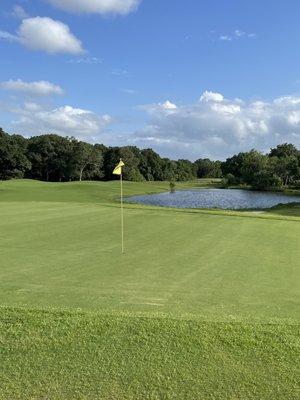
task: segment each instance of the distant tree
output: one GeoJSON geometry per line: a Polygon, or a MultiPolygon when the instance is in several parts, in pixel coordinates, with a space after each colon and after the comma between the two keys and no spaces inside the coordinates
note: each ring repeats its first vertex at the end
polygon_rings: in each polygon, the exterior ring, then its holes
{"type": "Polygon", "coordinates": [[[287,156],[282,158],[274,157],[270,159],[274,166],[274,170],[277,176],[279,176],[285,186],[292,184],[297,180],[300,175],[300,167],[298,158],[294,156],[287,156]]]}
{"type": "Polygon", "coordinates": [[[51,134],[47,135],[36,136],[29,139],[27,150],[27,155],[32,165],[32,167],[29,176],[34,179],[38,179],[48,181],[58,181],[69,180],[74,175],[73,166],[73,139],[61,137],[61,136],[51,134]]]}
{"type": "Polygon", "coordinates": [[[237,184],[238,183],[234,175],[229,173],[230,174],[227,174],[224,178],[223,176],[222,185],[225,186],[233,186],[237,184]]]}
{"type": "Polygon", "coordinates": [[[170,191],[171,193],[175,193],[176,189],[176,185],[174,181],[172,181],[169,183],[170,189],[170,191]]]}
{"type": "Polygon", "coordinates": [[[243,158],[243,162],[241,170],[242,177],[244,182],[249,184],[251,185],[254,183],[256,174],[265,169],[267,165],[267,157],[255,150],[251,150],[250,152],[244,154],[243,158]]]}
{"type": "Polygon", "coordinates": [[[31,164],[25,154],[25,148],[26,146],[24,141],[22,141],[21,137],[13,135],[11,136],[6,133],[0,128],[0,179],[6,180],[13,178],[23,178],[26,172],[31,169],[31,164]]]}
{"type": "Polygon", "coordinates": [[[120,158],[124,161],[125,165],[123,169],[123,175],[125,180],[132,181],[144,181],[145,179],[140,170],[141,153],[139,149],[137,147],[133,146],[125,146],[127,147],[122,147],[120,150],[120,158]]]}
{"type": "Polygon", "coordinates": [[[271,149],[269,154],[265,155],[255,150],[234,155],[223,162],[200,158],[194,163],[186,159],[173,160],[162,158],[152,149],[139,150],[136,146],[114,147],[107,147],[101,144],[94,145],[72,138],[51,134],[36,136],[27,139],[20,135],[9,135],[0,128],[0,179],[23,178],[23,177],[48,181],[65,181],[77,179],[82,180],[118,179],[111,173],[122,157],[126,166],[123,169],[124,180],[137,181],[149,180],[174,182],[191,180],[195,178],[206,178],[223,177],[223,185],[228,186],[242,184],[246,184],[256,188],[264,189],[285,186],[300,187],[300,152],[293,144],[285,143],[271,149]]]}
{"type": "Polygon", "coordinates": [[[251,150],[250,152],[244,154],[244,160],[243,165],[241,170],[242,174],[243,182],[250,185],[255,188],[259,189],[263,189],[281,186],[282,181],[276,174],[273,163],[270,163],[268,157],[255,150],[251,150]]]}
{"type": "Polygon", "coordinates": [[[177,180],[180,181],[186,181],[194,179],[196,176],[196,172],[194,164],[190,161],[189,160],[179,159],[176,164],[177,168],[176,169],[177,180]]]}
{"type": "Polygon", "coordinates": [[[104,176],[105,180],[112,180],[117,178],[113,175],[113,171],[115,167],[119,162],[121,157],[120,148],[118,147],[109,147],[104,154],[104,164],[103,162],[104,176]]]}
{"type": "Polygon", "coordinates": [[[244,180],[243,179],[242,172],[242,168],[244,164],[245,158],[245,154],[247,153],[240,153],[238,154],[233,156],[221,164],[221,168],[223,176],[230,174],[234,176],[237,182],[244,180]]]}
{"type": "Polygon", "coordinates": [[[219,161],[210,161],[212,160],[205,158],[207,159],[199,159],[195,161],[195,164],[198,178],[218,178],[222,177],[221,162],[219,161]]]}
{"type": "Polygon", "coordinates": [[[104,157],[104,153],[101,147],[103,146],[100,146],[94,145],[95,157],[95,162],[88,165],[84,172],[83,177],[83,179],[92,180],[102,180],[104,177],[104,171],[103,167],[104,157]]]}
{"type": "Polygon", "coordinates": [[[162,161],[162,180],[165,181],[174,181],[172,182],[178,181],[178,175],[177,166],[177,162],[169,159],[167,158],[163,158],[162,161]]]}
{"type": "Polygon", "coordinates": [[[259,171],[255,173],[254,177],[253,175],[252,187],[258,189],[278,188],[282,186],[282,180],[268,168],[259,171]]]}
{"type": "Polygon", "coordinates": [[[99,177],[99,178],[103,177],[102,167],[103,165],[103,158],[102,151],[98,148],[90,144],[81,141],[77,141],[73,140],[73,153],[72,157],[74,169],[80,181],[82,181],[85,171],[86,173],[86,178],[90,178],[91,176],[95,178],[99,177]]]}
{"type": "Polygon", "coordinates": [[[286,143],[282,145],[279,145],[275,148],[271,150],[269,155],[270,161],[273,164],[276,175],[280,177],[284,185],[288,185],[292,184],[297,181],[300,177],[300,153],[294,145],[286,143]]]}
{"type": "Polygon", "coordinates": [[[140,181],[145,180],[139,169],[140,159],[140,152],[138,148],[131,146],[127,146],[122,148],[116,147],[109,148],[104,155],[104,161],[105,179],[109,180],[114,179],[118,179],[112,174],[113,170],[118,163],[122,159],[125,165],[123,169],[123,174],[124,180],[133,181],[140,181]]]}
{"type": "Polygon", "coordinates": [[[143,149],[145,150],[141,150],[141,158],[139,166],[139,169],[141,173],[147,181],[156,181],[154,180],[160,181],[164,179],[164,175],[163,170],[164,166],[164,162],[158,154],[151,149],[143,149]]]}
{"type": "Polygon", "coordinates": [[[285,144],[278,145],[276,148],[271,149],[269,156],[272,157],[283,158],[291,156],[298,157],[299,155],[299,150],[292,144],[285,143],[285,144]]]}

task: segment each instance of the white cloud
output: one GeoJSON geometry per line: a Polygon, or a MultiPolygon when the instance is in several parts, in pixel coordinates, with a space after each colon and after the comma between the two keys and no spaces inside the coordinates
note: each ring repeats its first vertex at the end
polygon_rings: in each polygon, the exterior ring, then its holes
{"type": "Polygon", "coordinates": [[[29,16],[22,6],[18,5],[14,5],[13,8],[12,15],[14,18],[21,19],[21,20],[29,17],[29,16]]]}
{"type": "Polygon", "coordinates": [[[15,35],[13,35],[9,33],[4,31],[0,31],[0,39],[10,41],[17,41],[20,39],[15,35]]]}
{"type": "Polygon", "coordinates": [[[222,102],[224,99],[223,95],[219,93],[208,91],[206,91],[201,95],[200,100],[202,102],[211,102],[209,101],[218,102],[222,102]]]}
{"type": "Polygon", "coordinates": [[[222,41],[232,41],[232,37],[227,35],[222,35],[218,38],[222,41]]]}
{"type": "MultiPolygon", "coordinates": [[[[236,40],[244,38],[255,38],[258,36],[254,33],[248,33],[244,31],[237,29],[231,34],[224,34],[220,35],[218,39],[221,41],[225,41],[230,42],[234,40],[236,40]]],[[[215,31],[211,31],[212,34],[215,34],[215,31]]]]}
{"type": "Polygon", "coordinates": [[[235,36],[240,37],[242,37],[246,35],[247,34],[243,31],[237,29],[236,31],[235,29],[235,36]]]}
{"type": "Polygon", "coordinates": [[[10,109],[10,112],[16,115],[16,119],[12,123],[15,131],[31,135],[35,135],[48,133],[52,133],[80,138],[88,140],[92,137],[95,137],[100,134],[103,129],[112,122],[112,118],[108,115],[100,116],[91,111],[73,107],[68,105],[52,109],[51,109],[39,104],[28,102],[22,107],[15,107],[10,109]]]}
{"type": "Polygon", "coordinates": [[[162,108],[164,108],[166,110],[172,110],[177,109],[177,108],[176,104],[173,103],[168,100],[167,101],[162,104],[161,103],[162,108]]]}
{"type": "Polygon", "coordinates": [[[83,57],[81,58],[77,58],[68,60],[67,63],[74,64],[102,64],[103,62],[103,60],[97,57],[83,57]]]}
{"type": "Polygon", "coordinates": [[[25,102],[24,107],[25,110],[28,111],[36,112],[41,110],[42,108],[39,104],[32,102],[25,102]]]}
{"type": "Polygon", "coordinates": [[[140,131],[134,133],[133,140],[137,146],[152,146],[163,154],[172,157],[186,157],[191,158],[204,157],[219,158],[223,159],[239,151],[245,151],[255,148],[265,152],[271,147],[284,142],[291,142],[300,147],[300,97],[294,96],[288,96],[277,98],[269,102],[265,101],[245,101],[238,99],[226,99],[222,94],[206,91],[202,95],[197,103],[190,105],[177,106],[170,110],[161,103],[154,105],[140,107],[140,109],[146,110],[150,117],[149,121],[145,128],[140,131]]]}
{"type": "Polygon", "coordinates": [[[156,115],[158,113],[162,113],[169,114],[173,112],[177,109],[177,105],[168,100],[163,103],[142,105],[138,106],[137,109],[146,111],[150,114],[156,115]]]}
{"type": "Polygon", "coordinates": [[[83,140],[94,142],[103,142],[108,145],[125,145],[134,144],[140,147],[152,147],[164,156],[172,158],[185,158],[194,159],[202,157],[209,157],[213,159],[223,159],[241,151],[246,151],[255,148],[264,152],[280,143],[290,142],[300,147],[300,96],[283,96],[269,101],[253,100],[230,99],[217,92],[206,91],[200,96],[199,100],[192,104],[180,105],[169,101],[137,107],[147,113],[147,121],[144,127],[137,131],[129,133],[122,129],[122,133],[111,133],[107,127],[115,121],[108,115],[98,115],[88,110],[68,106],[53,108],[48,108],[44,105],[29,101],[23,107],[10,106],[6,103],[2,104],[3,111],[15,114],[15,120],[12,124],[12,131],[32,135],[51,132],[63,135],[74,136],[83,140]]]}
{"type": "Polygon", "coordinates": [[[36,17],[34,18],[28,18],[23,20],[16,35],[13,35],[7,32],[0,31],[0,38],[11,41],[17,41],[26,47],[31,50],[44,51],[50,54],[60,53],[75,54],[80,54],[84,53],[81,42],[74,36],[67,25],[59,21],[46,17],[36,17]]]}
{"type": "Polygon", "coordinates": [[[77,13],[94,13],[103,15],[112,14],[126,15],[136,10],[140,4],[141,0],[48,0],[51,4],[63,10],[72,12],[77,13]]]}
{"type": "Polygon", "coordinates": [[[45,96],[52,95],[52,94],[56,95],[60,95],[64,94],[63,89],[59,86],[54,84],[47,81],[25,82],[20,79],[16,80],[10,80],[0,83],[0,87],[6,90],[16,91],[21,92],[32,95],[45,96]]]}

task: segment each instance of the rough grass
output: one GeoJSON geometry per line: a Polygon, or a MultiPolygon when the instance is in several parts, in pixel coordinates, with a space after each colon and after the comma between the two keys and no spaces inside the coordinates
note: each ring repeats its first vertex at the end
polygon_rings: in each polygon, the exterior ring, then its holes
{"type": "Polygon", "coordinates": [[[137,316],[131,314],[103,315],[73,312],[30,311],[17,309],[0,309],[1,343],[2,347],[0,371],[1,377],[0,398],[6,399],[117,399],[212,399],[216,400],[231,399],[257,399],[261,400],[284,399],[299,400],[299,326],[291,324],[249,324],[234,322],[206,322],[195,319],[173,319],[169,317],[137,316]]]}
{"type": "MultiPolygon", "coordinates": [[[[266,214],[175,210],[126,205],[126,255],[120,255],[118,183],[49,184],[29,181],[0,182],[0,305],[0,399],[136,399],[239,399],[299,399],[299,366],[300,220],[295,213],[277,215],[276,210],[266,214]]],[[[168,189],[168,183],[125,183],[125,194],[147,193],[168,189]]],[[[195,186],[194,182],[181,187],[195,186]]]]}

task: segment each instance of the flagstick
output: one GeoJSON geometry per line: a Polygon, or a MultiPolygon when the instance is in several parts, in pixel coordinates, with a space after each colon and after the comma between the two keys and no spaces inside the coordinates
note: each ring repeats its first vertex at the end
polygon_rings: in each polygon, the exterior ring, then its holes
{"type": "Polygon", "coordinates": [[[120,176],[121,194],[121,228],[122,234],[121,232],[122,238],[122,254],[126,253],[125,252],[124,245],[124,214],[123,197],[123,180],[122,171],[120,176]]]}

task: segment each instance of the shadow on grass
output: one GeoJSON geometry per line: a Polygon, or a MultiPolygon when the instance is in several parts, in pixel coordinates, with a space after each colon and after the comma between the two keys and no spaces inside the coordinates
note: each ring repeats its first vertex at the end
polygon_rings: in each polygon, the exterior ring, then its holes
{"type": "Polygon", "coordinates": [[[265,211],[271,214],[273,214],[285,216],[295,216],[300,217],[300,203],[293,203],[289,204],[284,204],[286,205],[281,204],[266,210],[265,211]]]}

